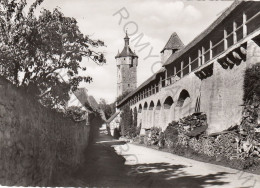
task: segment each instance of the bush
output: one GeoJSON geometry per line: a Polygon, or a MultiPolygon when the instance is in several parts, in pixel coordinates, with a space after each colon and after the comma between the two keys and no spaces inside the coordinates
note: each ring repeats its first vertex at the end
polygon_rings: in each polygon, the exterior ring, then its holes
{"type": "Polygon", "coordinates": [[[140,135],[141,129],[141,125],[137,127],[136,130],[136,135],[140,135]]]}
{"type": "Polygon", "coordinates": [[[157,145],[159,142],[159,135],[161,131],[161,128],[153,127],[152,127],[150,131],[150,136],[151,144],[153,145],[157,145]]]}
{"type": "Polygon", "coordinates": [[[140,144],[144,144],[144,136],[142,135],[143,136],[138,135],[140,136],[136,136],[133,140],[134,142],[140,144]]]}
{"type": "Polygon", "coordinates": [[[87,112],[81,109],[81,107],[75,106],[71,106],[67,108],[66,109],[65,114],[67,115],[65,116],[72,118],[76,121],[83,121],[81,120],[85,119],[86,115],[87,112]]]}
{"type": "Polygon", "coordinates": [[[151,141],[149,137],[148,136],[144,136],[143,143],[147,146],[151,146],[151,141]]]}
{"type": "Polygon", "coordinates": [[[174,144],[176,144],[178,141],[178,128],[177,130],[178,123],[174,121],[173,122],[169,124],[169,125],[164,132],[165,143],[167,147],[172,148],[174,144]]]}
{"type": "Polygon", "coordinates": [[[116,139],[119,139],[121,135],[120,134],[120,130],[117,128],[115,128],[114,131],[114,136],[112,136],[116,139]]]}
{"type": "Polygon", "coordinates": [[[159,135],[159,144],[158,142],[159,149],[163,148],[165,145],[165,136],[164,132],[160,132],[159,135]]]}
{"type": "Polygon", "coordinates": [[[259,165],[256,160],[255,158],[248,158],[248,159],[244,161],[243,165],[243,169],[247,169],[257,164],[259,165]]]}

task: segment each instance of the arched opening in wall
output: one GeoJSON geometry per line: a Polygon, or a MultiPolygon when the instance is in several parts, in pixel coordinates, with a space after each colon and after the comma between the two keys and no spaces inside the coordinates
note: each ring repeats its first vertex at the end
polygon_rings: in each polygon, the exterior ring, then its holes
{"type": "Polygon", "coordinates": [[[161,108],[161,104],[159,99],[156,106],[156,110],[160,110],[161,108]]]}
{"type": "Polygon", "coordinates": [[[144,106],[144,110],[147,110],[148,106],[147,102],[145,102],[144,106]]]}
{"type": "Polygon", "coordinates": [[[185,117],[191,114],[192,113],[191,110],[191,99],[189,94],[187,90],[182,90],[177,101],[176,107],[178,107],[179,115],[180,118],[185,117]]]}
{"type": "Polygon", "coordinates": [[[153,110],[154,108],[154,103],[155,102],[151,101],[149,106],[149,110],[153,110]]]}
{"type": "Polygon", "coordinates": [[[170,109],[173,103],[173,100],[171,96],[168,96],[165,100],[164,105],[164,109],[170,109]]]}
{"type": "Polygon", "coordinates": [[[139,104],[138,113],[141,113],[142,111],[142,106],[143,105],[139,104]]]}
{"type": "Polygon", "coordinates": [[[137,108],[135,107],[134,109],[134,113],[137,113],[137,108]]]}
{"type": "Polygon", "coordinates": [[[182,90],[179,96],[179,98],[177,102],[177,105],[175,106],[179,107],[183,107],[184,104],[186,100],[190,100],[190,96],[187,90],[182,90]]]}
{"type": "Polygon", "coordinates": [[[198,97],[196,101],[195,112],[200,112],[200,97],[198,97]]]}

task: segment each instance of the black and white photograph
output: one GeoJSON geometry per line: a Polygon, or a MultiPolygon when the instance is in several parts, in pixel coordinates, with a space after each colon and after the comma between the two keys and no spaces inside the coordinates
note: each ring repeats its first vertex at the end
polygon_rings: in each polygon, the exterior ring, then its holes
{"type": "Polygon", "coordinates": [[[236,0],[232,1],[210,0],[0,0],[0,187],[60,187],[131,188],[260,188],[260,1],[236,0]]]}

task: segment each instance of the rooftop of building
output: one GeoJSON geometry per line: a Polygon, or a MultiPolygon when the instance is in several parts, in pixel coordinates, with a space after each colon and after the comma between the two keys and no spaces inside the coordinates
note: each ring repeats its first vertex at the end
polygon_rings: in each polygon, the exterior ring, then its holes
{"type": "Polygon", "coordinates": [[[109,123],[115,119],[120,112],[116,112],[105,122],[108,123],[109,123]]]}
{"type": "Polygon", "coordinates": [[[126,31],[126,35],[124,39],[125,40],[125,44],[123,49],[120,54],[118,50],[118,54],[114,57],[116,58],[125,57],[135,57],[139,58],[138,57],[135,53],[135,52],[132,51],[129,45],[129,41],[130,37],[129,39],[128,35],[126,31]]]}
{"type": "Polygon", "coordinates": [[[183,48],[184,46],[183,42],[181,40],[175,31],[170,37],[164,48],[162,49],[161,53],[162,53],[166,50],[179,50],[183,48]]]}

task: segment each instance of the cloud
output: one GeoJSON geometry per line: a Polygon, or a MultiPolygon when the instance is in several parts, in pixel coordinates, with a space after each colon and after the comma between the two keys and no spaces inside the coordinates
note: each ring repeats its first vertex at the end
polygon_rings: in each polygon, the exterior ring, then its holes
{"type": "Polygon", "coordinates": [[[182,20],[183,21],[187,24],[192,23],[195,21],[197,21],[201,19],[202,17],[201,12],[194,7],[190,5],[189,5],[183,9],[182,20]]]}
{"type": "Polygon", "coordinates": [[[160,1],[150,1],[149,3],[146,1],[142,1],[138,6],[136,9],[136,12],[141,15],[145,18],[147,19],[148,18],[152,15],[158,17],[160,21],[160,23],[164,23],[168,21],[170,21],[177,20],[179,16],[182,12],[184,8],[184,3],[179,1],[175,2],[160,1]]]}
{"type": "Polygon", "coordinates": [[[146,2],[148,1],[142,1],[135,9],[135,15],[140,18],[141,18],[141,21],[154,26],[162,26],[162,27],[166,26],[170,24],[173,25],[183,23],[183,21],[187,23],[192,23],[195,21],[199,20],[201,17],[201,12],[193,6],[191,5],[185,6],[183,1],[152,1],[146,2]]]}

